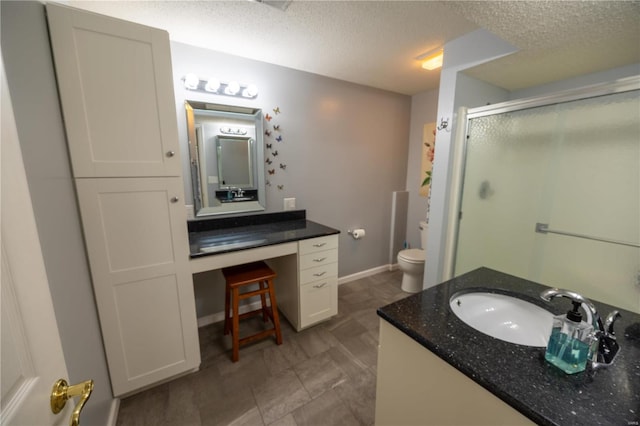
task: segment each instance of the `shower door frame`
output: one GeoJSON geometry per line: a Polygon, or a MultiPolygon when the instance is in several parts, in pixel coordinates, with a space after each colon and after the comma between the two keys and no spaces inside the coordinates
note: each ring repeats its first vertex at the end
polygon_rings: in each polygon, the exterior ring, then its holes
{"type": "Polygon", "coordinates": [[[452,163],[452,179],[449,206],[449,216],[447,230],[443,272],[443,281],[448,280],[454,277],[459,232],[461,216],[461,210],[466,164],[468,135],[470,120],[477,118],[534,108],[609,95],[631,91],[640,90],[640,76],[634,76],[606,83],[597,84],[563,91],[543,96],[519,99],[480,107],[472,108],[461,107],[458,111],[452,163]]]}

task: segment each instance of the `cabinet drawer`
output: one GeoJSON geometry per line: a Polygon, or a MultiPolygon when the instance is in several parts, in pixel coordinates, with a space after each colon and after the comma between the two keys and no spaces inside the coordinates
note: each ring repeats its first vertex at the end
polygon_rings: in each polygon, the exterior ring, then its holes
{"type": "Polygon", "coordinates": [[[308,283],[319,280],[326,279],[330,277],[337,277],[337,263],[328,264],[300,271],[300,285],[302,286],[308,283]]]}
{"type": "Polygon", "coordinates": [[[327,250],[323,251],[300,256],[300,269],[302,270],[331,263],[336,263],[338,260],[338,251],[334,249],[335,250],[327,250]]]}
{"type": "Polygon", "coordinates": [[[325,250],[337,248],[338,246],[338,235],[331,235],[329,236],[321,237],[299,241],[299,251],[300,255],[312,253],[325,250]]]}
{"type": "Polygon", "coordinates": [[[331,317],[337,314],[337,277],[334,276],[326,279],[307,284],[301,287],[300,298],[300,316],[301,322],[300,327],[303,328],[311,325],[331,317]]]}

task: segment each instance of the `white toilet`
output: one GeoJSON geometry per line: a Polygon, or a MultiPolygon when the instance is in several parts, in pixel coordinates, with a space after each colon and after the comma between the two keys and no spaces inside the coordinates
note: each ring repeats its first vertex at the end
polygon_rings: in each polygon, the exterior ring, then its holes
{"type": "Polygon", "coordinates": [[[421,234],[421,249],[409,249],[401,250],[397,256],[397,262],[400,270],[404,273],[402,280],[401,290],[410,293],[416,293],[422,291],[423,287],[423,280],[425,260],[425,252],[427,242],[428,224],[424,221],[420,221],[419,226],[421,234]]]}

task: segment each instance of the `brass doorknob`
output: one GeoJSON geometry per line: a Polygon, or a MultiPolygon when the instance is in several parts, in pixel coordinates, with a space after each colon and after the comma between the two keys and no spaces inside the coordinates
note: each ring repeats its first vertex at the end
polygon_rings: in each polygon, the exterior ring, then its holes
{"type": "Polygon", "coordinates": [[[60,379],[54,384],[50,399],[52,412],[57,415],[64,407],[68,399],[73,397],[80,396],[80,400],[75,407],[70,420],[70,426],[79,426],[79,419],[80,413],[91,394],[94,386],[93,380],[89,380],[70,386],[64,379],[60,379]]]}

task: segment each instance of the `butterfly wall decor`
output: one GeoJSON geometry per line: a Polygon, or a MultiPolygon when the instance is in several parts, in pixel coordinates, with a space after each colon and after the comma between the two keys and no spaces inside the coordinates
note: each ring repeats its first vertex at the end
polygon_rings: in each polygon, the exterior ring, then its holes
{"type": "Polygon", "coordinates": [[[275,114],[279,114],[280,113],[280,109],[279,107],[275,107],[273,110],[273,111],[275,114]]]}
{"type": "Polygon", "coordinates": [[[281,164],[279,165],[281,169],[285,170],[286,168],[286,164],[279,163],[281,164]]]}
{"type": "Polygon", "coordinates": [[[280,125],[274,125],[273,128],[275,131],[280,131],[280,125]]]}
{"type": "Polygon", "coordinates": [[[272,144],[267,143],[266,146],[267,149],[271,149],[272,148],[272,144]]]}
{"type": "Polygon", "coordinates": [[[267,186],[271,186],[271,184],[270,180],[267,179],[265,182],[265,183],[267,186]]]}
{"type": "Polygon", "coordinates": [[[265,135],[269,137],[271,136],[271,131],[269,130],[265,130],[265,135]]]}
{"type": "Polygon", "coordinates": [[[265,116],[265,121],[266,119],[269,123],[273,117],[271,116],[267,113],[265,116]]]}
{"type": "Polygon", "coordinates": [[[276,141],[278,142],[282,142],[283,139],[282,136],[278,136],[277,138],[276,136],[276,141]]]}
{"type": "Polygon", "coordinates": [[[268,172],[270,175],[274,175],[275,173],[275,169],[269,169],[268,172]]]}
{"type": "Polygon", "coordinates": [[[277,185],[278,189],[281,190],[284,188],[284,185],[277,185]]]}
{"type": "Polygon", "coordinates": [[[267,158],[266,161],[267,164],[271,165],[273,161],[269,158],[267,158]]]}
{"type": "Polygon", "coordinates": [[[278,151],[276,150],[277,151],[273,151],[272,154],[274,157],[278,155],[278,151]]]}

